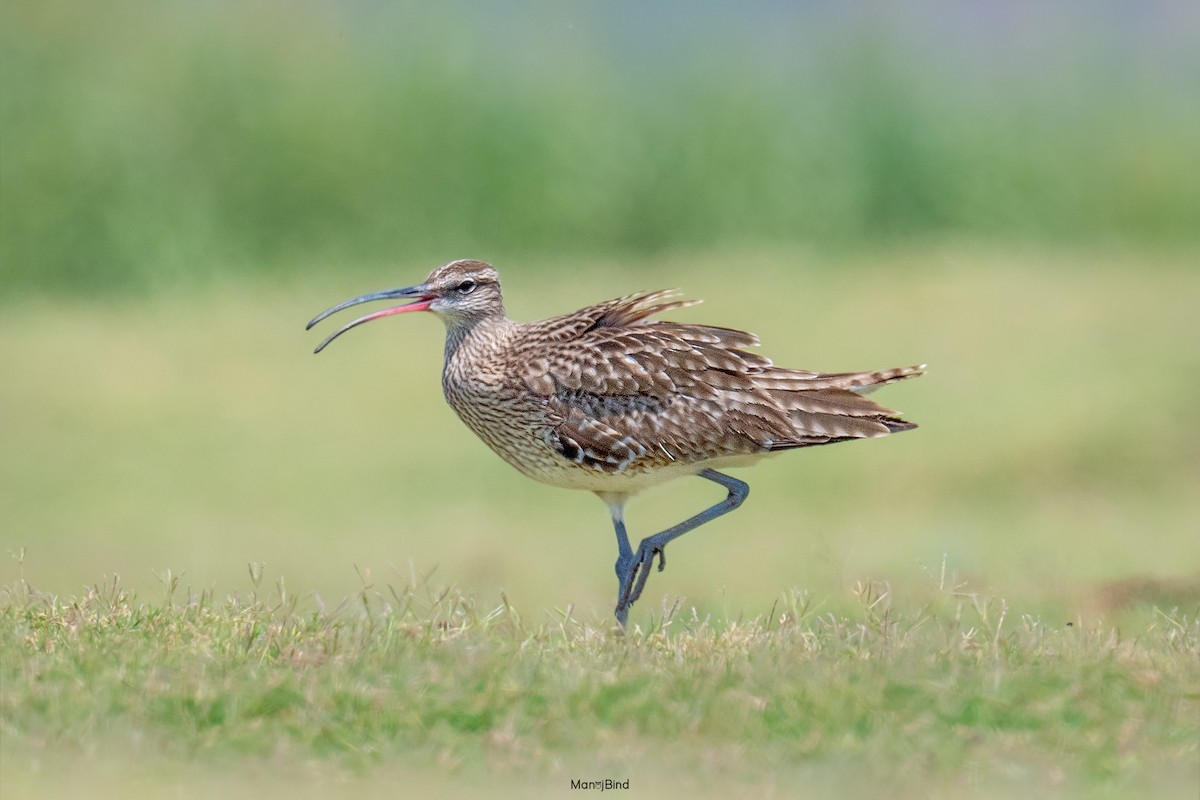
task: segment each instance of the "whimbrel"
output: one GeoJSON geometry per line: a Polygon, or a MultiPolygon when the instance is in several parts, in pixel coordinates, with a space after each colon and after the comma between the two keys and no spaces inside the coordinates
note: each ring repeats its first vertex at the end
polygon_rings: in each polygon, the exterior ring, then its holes
{"type": "Polygon", "coordinates": [[[491,265],[475,260],[458,260],[435,269],[421,285],[364,294],[325,310],[308,327],[345,308],[372,301],[404,299],[409,302],[362,316],[334,332],[314,350],[318,352],[343,333],[365,322],[404,312],[431,311],[443,320],[447,332],[442,386],[450,407],[489,447],[525,475],[551,485],[591,491],[608,505],[618,544],[616,619],[624,626],[630,606],[640,597],[656,556],[659,570],[665,567],[665,546],[681,535],[738,507],[747,497],[749,485],[717,470],[750,465],[782,450],[881,436],[917,427],[862,395],[880,386],[922,374],[924,365],[867,372],[824,373],[775,367],[770,360],[742,349],[759,344],[756,335],[728,328],[655,320],[656,315],[699,302],[675,299],[672,290],[629,295],[541,321],[517,324],[506,317],[498,273],[491,265]],[[629,497],[648,487],[683,476],[699,476],[723,486],[728,492],[726,499],[672,527],[643,539],[636,550],[630,547],[623,511],[629,497]]]}

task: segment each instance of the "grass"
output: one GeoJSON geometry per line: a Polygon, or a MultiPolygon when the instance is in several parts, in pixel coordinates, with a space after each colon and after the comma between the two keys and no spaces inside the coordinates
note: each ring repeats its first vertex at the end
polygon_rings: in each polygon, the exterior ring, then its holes
{"type": "Polygon", "coordinates": [[[185,593],[176,576],[164,575],[161,599],[140,602],[113,580],[70,600],[42,594],[23,583],[9,588],[0,611],[3,660],[2,734],[6,784],[22,796],[49,796],[79,778],[55,772],[61,762],[95,773],[105,758],[137,759],[144,783],[184,788],[180,796],[201,796],[212,781],[169,773],[171,763],[234,771],[265,792],[291,790],[290,779],[266,781],[254,772],[288,764],[323,784],[407,780],[457,782],[478,791],[494,775],[493,790],[525,796],[561,795],[575,778],[630,780],[633,797],[667,786],[707,796],[788,796],[809,780],[845,791],[887,787],[890,796],[1137,796],[1151,788],[1176,792],[1197,784],[1200,621],[1180,610],[1146,612],[1123,627],[1051,624],[956,583],[943,572],[924,606],[897,607],[885,584],[859,584],[852,611],[826,612],[804,592],[784,594],[770,611],[748,619],[711,620],[676,605],[620,637],[603,618],[580,618],[568,607],[525,621],[504,598],[494,607],[429,581],[365,584],[354,601],[334,610],[308,610],[283,586],[219,599],[209,592],[185,593]]]}
{"type": "MultiPolygon", "coordinates": [[[[779,364],[832,369],[930,362],[930,375],[879,394],[923,426],[900,437],[794,454],[741,473],[754,489],[744,508],[678,543],[667,572],[653,575],[625,638],[611,634],[613,540],[602,506],[587,496],[533,484],[488,454],[444,407],[437,385],[442,330],[426,317],[378,323],[316,358],[302,326],[314,311],[358,291],[420,279],[428,265],[401,264],[365,283],[339,275],[268,282],[255,278],[141,298],[27,298],[0,313],[0,416],[9,421],[0,468],[1,548],[24,557],[0,560],[0,751],[5,795],[355,796],[415,786],[426,794],[561,796],[572,777],[629,777],[642,795],[793,796],[800,785],[819,795],[1132,797],[1183,794],[1197,777],[1198,460],[1193,302],[1200,282],[1190,251],[982,248],[948,243],[826,261],[802,251],[673,255],[634,265],[604,260],[580,263],[568,280],[544,281],[548,264],[502,264],[514,317],[531,319],[639,288],[678,285],[710,302],[685,318],[755,329],[779,364]]],[[[655,530],[708,501],[713,492],[685,481],[639,498],[629,511],[632,536],[655,530]]]]}

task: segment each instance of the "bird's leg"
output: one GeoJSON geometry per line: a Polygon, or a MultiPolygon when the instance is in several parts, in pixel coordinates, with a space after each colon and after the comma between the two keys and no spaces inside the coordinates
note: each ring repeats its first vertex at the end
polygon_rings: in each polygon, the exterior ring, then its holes
{"type": "Polygon", "coordinates": [[[628,607],[621,608],[619,602],[623,596],[627,585],[627,575],[631,574],[633,568],[634,556],[626,531],[623,515],[626,498],[623,496],[602,494],[600,498],[605,501],[609,508],[617,539],[618,549],[618,556],[615,566],[615,570],[619,584],[618,607],[615,612],[618,621],[623,627],[627,619],[628,607]]]}
{"type": "MultiPolygon", "coordinates": [[[[640,596],[647,580],[655,555],[659,555],[659,571],[665,567],[665,545],[685,533],[737,508],[748,496],[749,486],[744,482],[711,469],[705,469],[697,475],[720,484],[728,490],[728,495],[723,501],[668,529],[642,540],[636,553],[632,555],[632,563],[627,575],[621,576],[621,589],[616,612],[618,620],[623,624],[629,608],[640,596]]],[[[618,531],[619,540],[623,531],[623,525],[618,531]]],[[[619,576],[621,560],[618,565],[619,576]]]]}

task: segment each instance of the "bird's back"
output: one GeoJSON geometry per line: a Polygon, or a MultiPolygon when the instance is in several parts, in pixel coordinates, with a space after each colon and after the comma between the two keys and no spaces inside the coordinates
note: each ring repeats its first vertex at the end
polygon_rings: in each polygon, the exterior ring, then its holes
{"type": "Polygon", "coordinates": [[[601,491],[627,491],[713,466],[744,464],[786,449],[878,436],[916,426],[861,395],[877,386],[921,374],[921,367],[854,373],[824,373],[776,368],[770,360],[745,349],[759,344],[754,334],[727,328],[654,320],[659,313],[693,304],[672,298],[671,292],[655,292],[614,299],[566,315],[521,325],[502,318],[479,324],[448,349],[443,383],[448,401],[463,419],[488,445],[524,473],[550,484],[601,491]]]}

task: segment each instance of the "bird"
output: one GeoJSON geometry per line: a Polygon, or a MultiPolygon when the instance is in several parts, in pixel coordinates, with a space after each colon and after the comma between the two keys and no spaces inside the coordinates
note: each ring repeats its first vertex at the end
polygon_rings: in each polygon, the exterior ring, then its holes
{"type": "Polygon", "coordinates": [[[698,304],[670,289],[630,294],[545,320],[520,323],[507,318],[498,270],[483,261],[461,258],[434,269],[422,284],[359,295],[326,309],[308,323],[307,329],[351,306],[387,300],[404,302],[359,317],[331,333],[313,351],[319,353],[344,333],[368,322],[401,313],[430,312],[442,319],[446,332],[442,386],[448,405],[485,444],[524,475],[553,486],[593,492],[607,505],[618,543],[616,622],[624,630],[631,606],[640,598],[656,557],[659,571],[665,568],[665,547],[680,536],[741,506],[750,486],[721,470],[747,466],[787,450],[883,436],[918,427],[863,395],[884,385],[922,375],[926,365],[861,372],[828,373],[781,368],[748,349],[760,345],[756,335],[731,328],[662,320],[660,314],[698,304]],[[625,507],[631,496],[666,481],[695,475],[726,489],[724,500],[631,546],[625,523],[625,507]]]}

